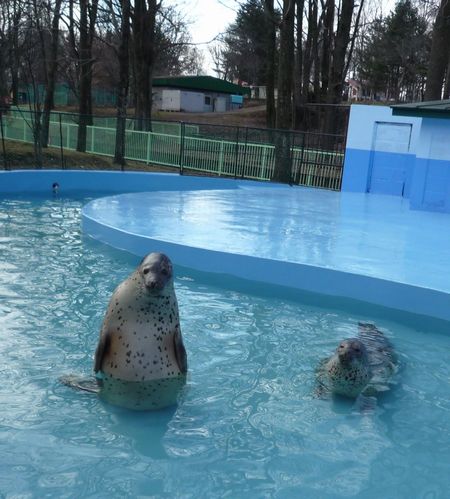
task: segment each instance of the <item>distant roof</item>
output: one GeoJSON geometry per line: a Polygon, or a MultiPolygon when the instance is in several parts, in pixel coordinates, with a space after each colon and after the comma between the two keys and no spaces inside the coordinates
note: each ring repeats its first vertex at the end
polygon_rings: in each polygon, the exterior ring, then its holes
{"type": "Polygon", "coordinates": [[[430,101],[407,104],[395,105],[391,106],[393,111],[393,115],[406,116],[426,117],[431,118],[450,118],[450,99],[444,100],[430,101]]]}
{"type": "Polygon", "coordinates": [[[153,79],[153,86],[158,87],[171,87],[192,90],[209,91],[222,93],[243,95],[246,94],[250,95],[251,91],[250,88],[237,85],[221,79],[209,76],[180,76],[178,77],[157,77],[153,79]]]}

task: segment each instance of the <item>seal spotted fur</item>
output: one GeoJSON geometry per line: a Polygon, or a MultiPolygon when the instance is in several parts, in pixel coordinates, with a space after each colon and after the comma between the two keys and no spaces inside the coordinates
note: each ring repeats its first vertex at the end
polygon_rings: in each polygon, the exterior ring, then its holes
{"type": "Polygon", "coordinates": [[[322,361],[317,371],[317,380],[319,384],[319,394],[332,393],[356,399],[362,392],[368,396],[388,389],[387,384],[395,369],[395,355],[391,344],[384,334],[372,324],[358,323],[358,329],[359,333],[357,338],[346,339],[341,342],[332,356],[322,361]]]}
{"type": "Polygon", "coordinates": [[[138,410],[158,409],[175,403],[180,388],[185,384],[187,369],[187,358],[180,328],[178,306],[173,284],[173,270],[169,257],[160,253],[151,253],[144,258],[136,270],[115,289],[109,303],[103,322],[95,355],[94,369],[98,386],[69,377],[61,380],[66,384],[88,391],[97,391],[101,398],[113,404],[138,410]]]}

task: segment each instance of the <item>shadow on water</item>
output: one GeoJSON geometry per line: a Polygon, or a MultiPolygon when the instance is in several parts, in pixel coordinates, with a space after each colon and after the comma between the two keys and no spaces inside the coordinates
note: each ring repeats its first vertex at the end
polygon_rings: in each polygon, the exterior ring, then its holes
{"type": "Polygon", "coordinates": [[[166,459],[168,456],[164,446],[164,438],[169,428],[169,426],[178,408],[178,404],[173,406],[155,411],[134,411],[115,407],[104,403],[111,415],[110,419],[111,425],[109,429],[112,433],[127,439],[134,450],[143,456],[149,457],[153,459],[166,459]]]}

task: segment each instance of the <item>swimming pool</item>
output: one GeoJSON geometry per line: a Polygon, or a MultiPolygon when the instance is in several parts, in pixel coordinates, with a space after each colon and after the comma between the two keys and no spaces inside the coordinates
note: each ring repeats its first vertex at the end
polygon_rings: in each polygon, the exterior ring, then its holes
{"type": "Polygon", "coordinates": [[[226,287],[218,287],[208,276],[177,266],[175,283],[190,368],[187,386],[177,408],[155,413],[138,414],[108,406],[92,396],[73,391],[57,383],[60,373],[89,373],[102,316],[114,286],[133,270],[139,259],[84,237],[80,228],[81,210],[89,197],[10,196],[0,200],[0,316],[2,368],[0,372],[1,422],[0,491],[4,496],[59,497],[255,497],[444,497],[449,487],[450,383],[450,337],[421,327],[407,326],[408,320],[391,321],[364,304],[352,309],[329,306],[325,309],[297,299],[295,292],[271,296],[257,284],[229,279],[226,287]],[[375,321],[393,342],[400,357],[401,368],[394,389],[379,400],[375,409],[363,412],[349,404],[313,398],[315,365],[330,352],[341,338],[354,335],[359,321],[375,321]]]}

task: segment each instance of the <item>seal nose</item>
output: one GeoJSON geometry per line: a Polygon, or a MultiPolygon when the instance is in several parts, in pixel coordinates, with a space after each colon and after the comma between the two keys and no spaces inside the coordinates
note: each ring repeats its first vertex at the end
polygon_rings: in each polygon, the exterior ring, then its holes
{"type": "Polygon", "coordinates": [[[150,279],[152,280],[147,280],[146,284],[147,289],[154,291],[162,290],[164,286],[163,287],[163,283],[160,280],[156,279],[150,279]]]}

